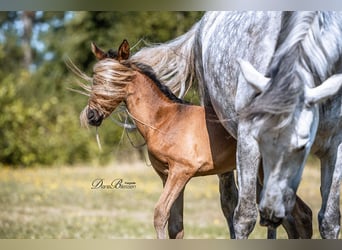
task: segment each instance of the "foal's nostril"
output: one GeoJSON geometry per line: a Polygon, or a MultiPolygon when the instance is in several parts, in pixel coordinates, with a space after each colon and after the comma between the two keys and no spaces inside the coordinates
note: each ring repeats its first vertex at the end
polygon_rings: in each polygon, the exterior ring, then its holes
{"type": "Polygon", "coordinates": [[[100,126],[102,122],[103,118],[103,116],[99,114],[96,110],[90,109],[88,109],[87,114],[88,124],[94,126],[100,126]]]}
{"type": "Polygon", "coordinates": [[[95,111],[91,109],[88,109],[87,114],[87,119],[90,120],[94,119],[95,113],[95,111]]]}

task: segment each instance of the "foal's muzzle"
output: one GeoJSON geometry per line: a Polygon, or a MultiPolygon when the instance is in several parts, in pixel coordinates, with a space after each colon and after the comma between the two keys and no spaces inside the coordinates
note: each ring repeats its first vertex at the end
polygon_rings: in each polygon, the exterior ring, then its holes
{"type": "Polygon", "coordinates": [[[99,114],[99,112],[97,110],[93,109],[89,109],[88,108],[87,113],[88,124],[92,126],[100,126],[102,122],[103,118],[103,115],[99,114]]]}

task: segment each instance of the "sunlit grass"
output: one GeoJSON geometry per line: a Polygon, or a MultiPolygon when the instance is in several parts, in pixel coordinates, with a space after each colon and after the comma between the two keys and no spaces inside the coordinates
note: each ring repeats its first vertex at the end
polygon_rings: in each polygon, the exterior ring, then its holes
{"type": "MultiPolygon", "coordinates": [[[[17,169],[5,168],[0,168],[0,238],[83,238],[87,239],[96,238],[106,239],[111,238],[155,238],[155,232],[153,226],[153,213],[154,207],[162,190],[161,181],[152,168],[142,163],[114,163],[106,167],[79,166],[75,167],[17,169]],[[125,181],[136,183],[135,189],[91,189],[92,181],[97,178],[101,178],[106,185],[116,178],[121,178],[125,181]]],[[[229,239],[229,235],[225,219],[220,208],[218,189],[218,180],[216,176],[193,178],[188,185],[185,194],[185,208],[184,212],[185,232],[185,238],[229,239]]],[[[310,163],[310,166],[306,167],[301,185],[298,192],[301,197],[310,205],[314,214],[314,238],[320,238],[317,228],[317,213],[320,206],[319,183],[319,167],[315,164],[310,163]]],[[[257,225],[250,238],[262,239],[266,237],[266,229],[257,225]]],[[[278,238],[287,238],[284,229],[278,229],[278,238]]]]}

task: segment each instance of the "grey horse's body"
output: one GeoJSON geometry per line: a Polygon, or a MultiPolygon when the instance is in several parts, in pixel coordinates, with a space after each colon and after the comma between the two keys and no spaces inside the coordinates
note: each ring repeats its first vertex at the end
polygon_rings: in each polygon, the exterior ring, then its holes
{"type": "Polygon", "coordinates": [[[212,104],[222,121],[228,131],[236,138],[237,134],[238,116],[235,107],[235,99],[239,77],[239,67],[235,58],[243,58],[249,61],[261,72],[266,72],[269,63],[272,57],[280,28],[281,12],[208,12],[201,20],[195,37],[194,54],[197,76],[201,92],[201,96],[204,101],[204,105],[208,105],[212,104]]]}
{"type": "MultiPolygon", "coordinates": [[[[259,164],[259,154],[257,144],[252,145],[251,142],[249,131],[244,131],[238,134],[238,115],[235,108],[236,95],[239,79],[239,67],[235,58],[242,58],[252,62],[260,72],[266,72],[268,64],[272,57],[280,28],[281,12],[243,12],[239,13],[223,12],[209,12],[202,19],[196,35],[194,49],[195,66],[204,105],[212,105],[217,114],[227,131],[237,139],[239,152],[237,165],[238,173],[239,195],[239,200],[234,217],[234,227],[237,238],[247,238],[254,226],[257,215],[257,210],[255,205],[255,201],[257,168],[259,164]]],[[[243,93],[247,95],[250,93],[243,93]]]]}
{"type": "Polygon", "coordinates": [[[320,157],[322,165],[322,207],[319,214],[320,231],[323,238],[338,238],[340,225],[339,192],[342,172],[341,91],[325,88],[326,85],[339,86],[339,76],[317,91],[313,88],[341,70],[339,64],[341,60],[341,28],[342,22],[340,13],[323,12],[301,13],[263,12],[207,12],[203,17],[189,32],[165,45],[149,49],[149,55],[161,53],[174,56],[171,64],[169,58],[163,60],[157,56],[154,62],[152,57],[144,58],[144,51],[138,52],[136,56],[152,66],[163,81],[175,90],[184,89],[186,84],[197,78],[203,104],[214,108],[220,120],[229,133],[238,140],[237,161],[239,192],[239,199],[234,216],[234,227],[237,238],[247,238],[254,227],[258,212],[256,206],[256,193],[257,171],[262,158],[265,176],[265,184],[262,194],[260,207],[263,225],[277,226],[280,220],[289,213],[293,206],[293,198],[300,180],[303,166],[310,149],[320,157]],[[294,94],[298,89],[298,105],[287,107],[286,99],[282,97],[282,88],[278,87],[278,99],[274,100],[284,106],[273,108],[272,102],[264,105],[264,110],[250,108],[262,103],[260,97],[270,85],[277,87],[272,80],[281,78],[284,73],[295,73],[288,79],[296,78],[297,88],[283,95],[294,94]],[[328,69],[319,69],[313,62],[325,59],[331,64],[328,69]],[[305,69],[305,74],[296,71],[286,72],[296,67],[296,61],[309,63],[299,65],[305,69]],[[297,50],[290,49],[299,43],[307,36],[308,43],[297,50]],[[277,133],[267,133],[263,126],[270,128],[275,124],[277,133]],[[306,31],[300,22],[300,17],[309,27],[306,31]],[[333,94],[338,97],[328,99],[322,104],[317,104],[333,94]],[[306,149],[300,153],[290,154],[294,149],[306,149]],[[315,27],[315,36],[306,32],[315,27]],[[292,39],[292,35],[301,33],[302,37],[292,39]],[[316,42],[320,43],[310,51],[310,46],[316,42]],[[303,48],[308,48],[303,57],[300,57],[303,48]],[[308,84],[304,84],[307,78],[315,78],[308,84]],[[264,115],[270,111],[279,116],[264,115]],[[271,81],[264,79],[264,75],[271,77],[271,81]],[[316,49],[324,47],[323,52],[316,49]],[[316,92],[321,92],[327,96],[320,95],[316,92]],[[324,51],[329,48],[334,51],[324,51]]]}

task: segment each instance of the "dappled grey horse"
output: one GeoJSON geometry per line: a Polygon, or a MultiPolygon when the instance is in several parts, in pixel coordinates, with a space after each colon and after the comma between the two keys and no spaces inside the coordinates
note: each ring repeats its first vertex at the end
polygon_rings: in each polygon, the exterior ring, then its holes
{"type": "Polygon", "coordinates": [[[304,164],[311,148],[320,157],[322,165],[322,181],[321,185],[322,205],[319,215],[320,234],[324,238],[338,238],[340,226],[339,191],[341,176],[342,159],[341,132],[341,92],[337,93],[340,82],[340,75],[332,76],[340,71],[341,31],[342,20],[339,13],[325,12],[300,12],[292,13],[272,12],[207,12],[199,22],[188,32],[173,41],[140,51],[135,56],[152,66],[161,80],[181,96],[196,78],[204,105],[213,107],[223,125],[238,141],[237,152],[237,163],[239,194],[239,199],[234,216],[234,227],[237,238],[247,238],[254,227],[258,212],[256,206],[256,179],[258,167],[262,158],[265,177],[260,207],[262,224],[274,227],[293,209],[293,198],[298,186],[304,164]],[[268,96],[268,103],[263,101],[263,96],[268,96]],[[264,75],[271,76],[271,81],[265,79],[264,75]],[[335,94],[335,98],[328,98],[335,94]]]}
{"type": "Polygon", "coordinates": [[[240,60],[241,68],[247,83],[237,89],[237,96],[242,97],[242,104],[238,108],[241,112],[240,122],[245,130],[248,130],[258,144],[265,174],[263,190],[259,208],[263,224],[277,226],[283,217],[292,210],[294,204],[296,192],[301,178],[304,165],[310,150],[321,159],[321,184],[322,206],[318,217],[321,236],[325,238],[338,238],[340,230],[340,185],[342,174],[342,101],[341,95],[342,75],[342,13],[330,12],[287,12],[283,14],[281,29],[273,58],[264,77],[265,72],[259,73],[248,62],[240,60]],[[247,97],[245,94],[247,88],[256,94],[247,97]]]}

